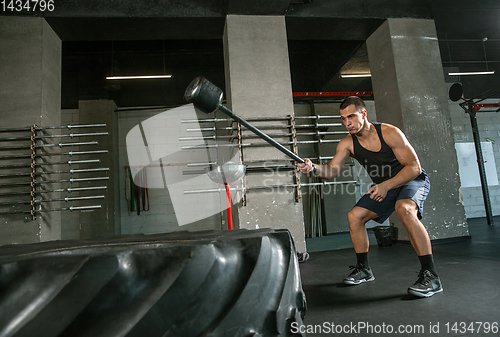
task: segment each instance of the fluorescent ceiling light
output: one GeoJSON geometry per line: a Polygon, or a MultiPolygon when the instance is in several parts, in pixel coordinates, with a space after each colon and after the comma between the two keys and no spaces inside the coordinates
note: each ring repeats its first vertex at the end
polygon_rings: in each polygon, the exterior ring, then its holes
{"type": "Polygon", "coordinates": [[[344,78],[350,78],[367,77],[371,77],[371,73],[362,73],[358,74],[341,74],[341,77],[344,78]]]}
{"type": "Polygon", "coordinates": [[[155,79],[166,78],[170,78],[173,76],[171,75],[151,75],[149,76],[110,76],[105,78],[108,80],[117,80],[136,79],[155,79]]]}
{"type": "Polygon", "coordinates": [[[462,75],[490,75],[495,73],[495,71],[485,71],[483,72],[457,72],[455,73],[451,72],[447,74],[451,76],[462,75]]]}

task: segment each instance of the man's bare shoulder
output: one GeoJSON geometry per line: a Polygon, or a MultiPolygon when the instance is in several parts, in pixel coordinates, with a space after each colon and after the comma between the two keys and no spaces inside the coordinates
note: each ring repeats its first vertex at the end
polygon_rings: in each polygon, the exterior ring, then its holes
{"type": "Polygon", "coordinates": [[[394,125],[387,123],[381,123],[381,128],[382,132],[386,131],[388,132],[392,132],[396,131],[397,132],[401,132],[401,130],[397,127],[394,125]]]}
{"type": "Polygon", "coordinates": [[[391,148],[392,146],[390,145],[396,145],[400,144],[401,141],[404,142],[406,141],[406,137],[402,131],[397,127],[391,124],[385,123],[381,123],[381,129],[384,140],[391,148]]]}
{"type": "Polygon", "coordinates": [[[337,146],[337,151],[342,150],[346,151],[347,150],[351,155],[353,152],[353,142],[351,134],[349,134],[343,138],[339,143],[337,146]]]}
{"type": "Polygon", "coordinates": [[[351,146],[353,142],[352,137],[352,136],[353,135],[349,134],[347,135],[342,139],[341,140],[339,143],[339,145],[342,144],[344,146],[350,145],[351,143],[351,146]]]}

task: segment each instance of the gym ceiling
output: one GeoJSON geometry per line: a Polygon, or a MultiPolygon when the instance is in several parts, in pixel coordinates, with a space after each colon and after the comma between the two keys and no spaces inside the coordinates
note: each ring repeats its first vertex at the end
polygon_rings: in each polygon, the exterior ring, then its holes
{"type": "Polygon", "coordinates": [[[138,106],[168,106],[183,104],[182,93],[189,82],[198,75],[203,75],[224,89],[223,31],[226,15],[285,15],[288,35],[293,92],[340,91],[371,91],[371,79],[341,79],[340,74],[346,72],[370,72],[365,41],[387,18],[422,18],[435,20],[446,82],[462,82],[465,96],[470,97],[500,86],[500,2],[496,0],[285,0],[168,0],[146,1],[124,0],[117,1],[101,0],[55,0],[55,11],[42,14],[63,42],[62,73],[62,108],[78,108],[78,100],[93,99],[113,99],[119,107],[138,106]],[[104,79],[110,75],[145,75],[167,73],[172,74],[172,79],[110,82],[104,79]],[[449,77],[447,73],[450,69],[464,71],[496,70],[495,75],[449,77]]]}

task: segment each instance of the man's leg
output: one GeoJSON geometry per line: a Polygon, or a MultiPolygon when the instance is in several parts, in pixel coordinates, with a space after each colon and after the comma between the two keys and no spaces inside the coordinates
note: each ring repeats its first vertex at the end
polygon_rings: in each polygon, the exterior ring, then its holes
{"type": "Polygon", "coordinates": [[[361,207],[355,206],[348,214],[348,221],[351,239],[356,253],[364,253],[368,252],[369,248],[369,240],[365,224],[370,220],[377,218],[377,214],[371,211],[361,207]]]}
{"type": "Polygon", "coordinates": [[[417,282],[407,290],[410,294],[421,297],[429,297],[443,290],[440,280],[435,269],[432,253],[432,248],[429,236],[426,229],[418,218],[418,208],[415,202],[410,199],[401,199],[396,202],[395,210],[399,218],[409,233],[410,241],[418,256],[422,266],[417,282]]]}
{"type": "Polygon", "coordinates": [[[350,268],[354,270],[344,281],[345,284],[354,285],[374,280],[373,274],[369,266],[368,261],[369,239],[365,225],[370,220],[378,217],[376,213],[361,207],[355,206],[348,214],[348,220],[351,238],[357,257],[357,265],[350,268]]]}
{"type": "Polygon", "coordinates": [[[431,244],[427,230],[418,218],[418,208],[415,202],[410,199],[401,199],[396,202],[395,209],[396,213],[399,218],[407,230],[410,238],[410,241],[418,256],[420,256],[432,254],[432,249],[431,244]]]}

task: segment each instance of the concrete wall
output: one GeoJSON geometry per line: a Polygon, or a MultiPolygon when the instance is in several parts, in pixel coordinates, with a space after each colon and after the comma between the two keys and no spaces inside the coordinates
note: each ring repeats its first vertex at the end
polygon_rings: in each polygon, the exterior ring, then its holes
{"type": "MultiPolygon", "coordinates": [[[[80,221],[80,212],[68,212],[64,214],[64,221],[61,222],[61,239],[65,240],[76,239],[80,239],[80,232],[81,228],[80,221]]],[[[61,125],[73,125],[80,124],[79,119],[80,115],[78,109],[63,109],[61,112],[61,125]]],[[[70,187],[80,187],[80,183],[75,183],[70,187]]],[[[72,151],[78,151],[80,148],[73,148],[72,151]]],[[[80,204],[79,202],[75,202],[74,205],[79,206],[80,204]]],[[[73,196],[72,194],[67,196],[73,196]]]]}
{"type": "Polygon", "coordinates": [[[102,210],[77,211],[65,213],[61,226],[62,239],[79,239],[120,234],[120,226],[118,188],[117,176],[118,166],[118,139],[116,122],[113,122],[115,113],[115,107],[112,102],[103,100],[96,101],[80,102],[82,109],[66,109],[61,111],[61,126],[70,125],[108,123],[106,128],[97,127],[93,128],[74,129],[70,132],[79,133],[109,132],[115,123],[116,132],[111,131],[109,136],[94,136],[73,138],[75,142],[99,141],[97,146],[90,145],[86,146],[72,147],[70,151],[84,151],[109,150],[108,154],[102,154],[66,156],[65,160],[75,160],[100,159],[99,163],[72,165],[70,169],[79,169],[107,167],[111,170],[107,172],[82,173],[70,175],[71,178],[111,177],[107,180],[90,182],[75,182],[68,185],[72,188],[99,186],[107,186],[107,190],[80,191],[64,193],[69,197],[104,195],[105,199],[75,201],[71,202],[72,206],[102,205],[102,210]],[[92,109],[92,113],[87,112],[92,109]]]}
{"type": "MultiPolygon", "coordinates": [[[[16,128],[29,127],[35,124],[39,126],[56,126],[60,124],[61,89],[60,85],[61,67],[61,41],[43,18],[0,17],[0,116],[2,120],[2,128],[16,128]]],[[[0,221],[0,244],[15,243],[25,243],[61,239],[61,212],[47,212],[37,217],[36,221],[32,221],[30,216],[20,214],[1,216],[0,221]]],[[[1,174],[23,173],[23,169],[17,170],[2,170],[1,174]]],[[[60,203],[45,203],[44,208],[60,208],[60,203]]],[[[3,201],[26,201],[31,199],[24,197],[16,198],[12,197],[3,201]]],[[[8,211],[22,211],[30,208],[12,206],[8,211]]],[[[18,192],[23,189],[13,188],[2,188],[3,192],[18,192]]],[[[13,153],[2,152],[3,155],[30,153],[23,150],[13,153]]],[[[57,156],[46,157],[46,161],[59,161],[57,156]]],[[[56,188],[55,184],[44,184],[45,189],[56,188]]],[[[58,175],[43,177],[47,180],[53,179],[57,181],[58,175]]],[[[2,143],[2,146],[11,145],[20,145],[21,141],[14,143],[2,143]]],[[[58,194],[45,194],[45,198],[58,197],[58,194]]],[[[26,181],[25,177],[9,181],[26,181]]],[[[10,136],[22,136],[27,134],[16,133],[10,136]]],[[[49,168],[57,171],[59,167],[53,166],[49,168]]],[[[15,162],[2,161],[4,165],[15,162]]],[[[50,149],[46,153],[55,151],[50,149]]]]}
{"type": "MultiPolygon", "coordinates": [[[[101,150],[107,150],[109,154],[103,155],[82,155],[77,158],[82,160],[95,159],[100,159],[98,167],[109,168],[109,173],[86,173],[79,177],[98,177],[109,176],[109,180],[105,181],[82,183],[79,185],[86,186],[93,186],[108,185],[104,200],[86,201],[84,205],[102,205],[101,209],[80,212],[80,238],[86,238],[102,236],[108,236],[120,234],[120,218],[115,214],[118,210],[118,162],[113,159],[117,157],[118,149],[118,122],[117,124],[116,106],[113,101],[103,100],[94,100],[92,101],[79,101],[79,120],[80,124],[88,125],[95,124],[105,124],[107,127],[99,127],[84,129],[84,132],[108,132],[108,136],[83,137],[81,141],[98,141],[98,145],[94,146],[81,146],[80,150],[84,151],[101,150]]],[[[88,164],[84,164],[86,169],[88,164]]]]}
{"type": "MultiPolygon", "coordinates": [[[[284,16],[247,16],[227,15],[224,37],[224,49],[226,72],[226,95],[229,107],[244,118],[255,117],[282,117],[294,114],[285,20],[284,16]]],[[[306,251],[302,207],[301,202],[296,202],[294,189],[282,189],[271,191],[248,191],[246,206],[239,210],[239,228],[287,228],[294,239],[297,251],[302,252],[306,251]]],[[[267,186],[293,183],[293,175],[261,173],[255,173],[246,175],[247,186],[262,186],[262,181],[267,186]]],[[[243,152],[243,161],[284,159],[288,157],[271,146],[254,148],[245,148],[243,152]]],[[[269,123],[260,123],[256,126],[269,124],[278,125],[288,123],[284,121],[274,121],[269,123]]]]}

